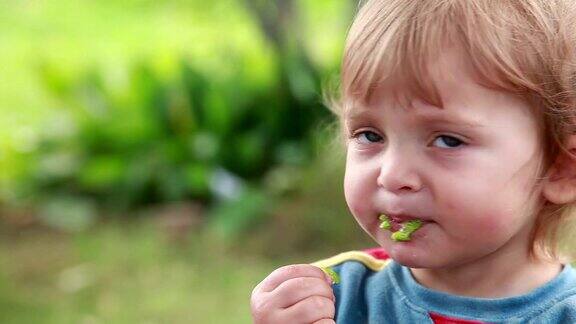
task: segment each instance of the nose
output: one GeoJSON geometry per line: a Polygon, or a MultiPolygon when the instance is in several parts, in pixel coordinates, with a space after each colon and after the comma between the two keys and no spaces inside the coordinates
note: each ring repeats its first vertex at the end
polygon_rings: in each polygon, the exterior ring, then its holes
{"type": "Polygon", "coordinates": [[[418,192],[422,187],[422,181],[419,173],[418,164],[416,157],[406,150],[395,149],[385,153],[382,157],[379,173],[377,180],[377,185],[387,191],[398,194],[413,192],[418,192]]]}

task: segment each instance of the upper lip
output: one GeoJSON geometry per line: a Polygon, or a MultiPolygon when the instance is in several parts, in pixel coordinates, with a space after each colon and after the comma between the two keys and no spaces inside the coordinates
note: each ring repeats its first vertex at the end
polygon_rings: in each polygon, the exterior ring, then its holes
{"type": "Polygon", "coordinates": [[[407,214],[401,213],[403,214],[398,214],[388,213],[384,212],[384,216],[385,215],[391,219],[392,221],[400,223],[407,221],[418,219],[424,221],[426,221],[427,220],[420,217],[414,216],[407,214]]]}

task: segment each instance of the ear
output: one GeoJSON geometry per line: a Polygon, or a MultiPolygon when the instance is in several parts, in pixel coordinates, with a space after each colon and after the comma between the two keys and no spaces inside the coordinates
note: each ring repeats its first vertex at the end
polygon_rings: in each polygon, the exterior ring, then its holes
{"type": "Polygon", "coordinates": [[[571,135],[565,143],[564,149],[561,149],[553,163],[546,174],[542,190],[544,197],[550,202],[554,204],[564,204],[576,201],[576,135],[571,135]]]}

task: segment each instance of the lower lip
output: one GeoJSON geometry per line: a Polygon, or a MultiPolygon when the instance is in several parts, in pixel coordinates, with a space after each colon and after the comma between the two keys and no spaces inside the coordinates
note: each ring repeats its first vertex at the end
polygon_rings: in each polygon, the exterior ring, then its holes
{"type": "MultiPolygon", "coordinates": [[[[400,242],[396,242],[399,243],[408,243],[414,240],[415,239],[424,237],[423,232],[427,230],[428,226],[434,222],[424,221],[423,220],[422,226],[417,230],[412,233],[410,237],[410,241],[400,242]]],[[[391,231],[385,231],[390,234],[397,231],[401,228],[400,224],[393,223],[391,231]],[[397,229],[396,227],[397,224],[397,229]]],[[[396,241],[391,240],[395,243],[396,241]]]]}
{"type": "Polygon", "coordinates": [[[430,222],[427,221],[415,218],[411,219],[404,219],[402,220],[391,218],[390,221],[392,227],[392,231],[397,231],[401,229],[403,225],[401,224],[406,223],[409,221],[415,220],[419,220],[422,222],[422,226],[423,226],[430,222]]]}

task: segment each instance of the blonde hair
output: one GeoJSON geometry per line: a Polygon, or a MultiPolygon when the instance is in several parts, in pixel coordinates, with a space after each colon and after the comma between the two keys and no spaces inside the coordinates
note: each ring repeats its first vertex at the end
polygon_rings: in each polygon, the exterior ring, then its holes
{"type": "MultiPolygon", "coordinates": [[[[576,131],[576,2],[572,0],[368,0],[362,5],[348,34],[342,65],[340,88],[335,100],[329,100],[328,106],[342,119],[354,103],[368,103],[375,89],[386,82],[392,84],[408,96],[416,96],[437,105],[441,105],[441,99],[427,68],[430,62],[439,57],[448,45],[455,45],[463,49],[482,85],[516,94],[526,99],[542,119],[544,158],[542,170],[546,169],[563,149],[563,141],[576,131]]],[[[560,227],[569,219],[573,205],[547,205],[539,212],[533,232],[533,253],[538,251],[557,258],[558,235],[560,227]]]]}

